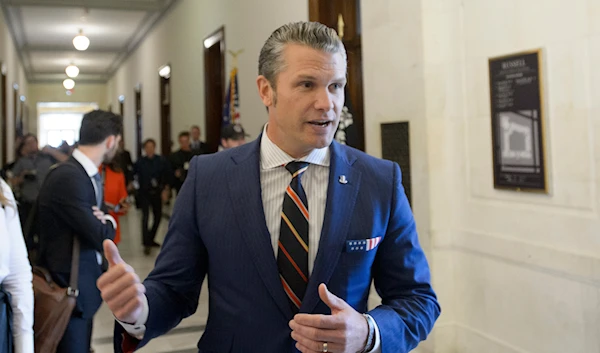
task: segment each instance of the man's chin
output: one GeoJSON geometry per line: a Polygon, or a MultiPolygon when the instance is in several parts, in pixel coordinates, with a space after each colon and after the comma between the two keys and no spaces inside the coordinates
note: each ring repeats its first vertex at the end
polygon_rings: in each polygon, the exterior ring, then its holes
{"type": "Polygon", "coordinates": [[[316,142],[312,144],[313,149],[321,149],[330,146],[333,140],[333,138],[324,138],[326,139],[321,139],[318,141],[314,141],[316,142]]]}

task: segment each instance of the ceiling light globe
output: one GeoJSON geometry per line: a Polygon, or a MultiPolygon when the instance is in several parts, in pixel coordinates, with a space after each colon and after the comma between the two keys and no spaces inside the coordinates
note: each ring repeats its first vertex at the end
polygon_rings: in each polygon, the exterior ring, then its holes
{"type": "Polygon", "coordinates": [[[72,64],[65,69],[65,71],[68,77],[73,78],[77,77],[80,71],[78,67],[72,64]]]}
{"type": "Polygon", "coordinates": [[[75,84],[74,80],[70,79],[66,79],[63,81],[63,85],[65,89],[70,90],[74,88],[75,84]]]}
{"type": "Polygon", "coordinates": [[[73,44],[76,49],[80,51],[84,51],[88,48],[90,44],[90,40],[85,36],[81,34],[78,34],[73,40],[73,44]]]}

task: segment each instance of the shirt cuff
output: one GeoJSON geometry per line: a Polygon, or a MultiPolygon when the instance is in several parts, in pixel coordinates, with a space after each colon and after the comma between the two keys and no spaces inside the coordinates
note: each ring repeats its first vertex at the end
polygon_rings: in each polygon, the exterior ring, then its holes
{"type": "Polygon", "coordinates": [[[14,337],[14,344],[15,352],[34,352],[34,343],[33,332],[29,333],[24,333],[20,335],[14,337]]]}
{"type": "Polygon", "coordinates": [[[368,352],[369,353],[381,353],[381,341],[379,329],[375,319],[373,319],[373,321],[375,329],[375,333],[374,344],[373,349],[368,352]]]}
{"type": "Polygon", "coordinates": [[[115,218],[108,214],[105,214],[103,218],[104,218],[105,221],[110,221],[112,224],[114,229],[118,228],[117,227],[117,224],[115,218]]]}
{"type": "Polygon", "coordinates": [[[134,324],[129,324],[121,321],[115,318],[118,323],[132,336],[139,340],[143,339],[146,329],[145,325],[147,321],[149,313],[149,307],[147,298],[144,294],[142,302],[142,313],[138,321],[134,324]]]}

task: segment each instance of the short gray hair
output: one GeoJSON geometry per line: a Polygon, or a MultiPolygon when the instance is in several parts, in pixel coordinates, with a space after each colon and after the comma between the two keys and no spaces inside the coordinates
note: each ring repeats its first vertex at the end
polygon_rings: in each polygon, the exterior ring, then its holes
{"type": "Polygon", "coordinates": [[[314,49],[324,51],[330,53],[341,53],[345,62],[347,58],[345,47],[335,30],[317,22],[296,22],[281,26],[273,32],[262,47],[259,57],[258,73],[266,78],[274,89],[275,88],[277,76],[284,67],[283,50],[287,44],[298,44],[307,46],[314,49]]]}

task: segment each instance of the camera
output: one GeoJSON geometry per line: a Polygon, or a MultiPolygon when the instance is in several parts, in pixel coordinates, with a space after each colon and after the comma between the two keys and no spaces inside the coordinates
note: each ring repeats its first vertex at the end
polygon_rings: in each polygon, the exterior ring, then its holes
{"type": "Polygon", "coordinates": [[[24,180],[31,181],[35,181],[37,178],[36,171],[34,170],[30,171],[25,172],[24,176],[24,180]]]}

